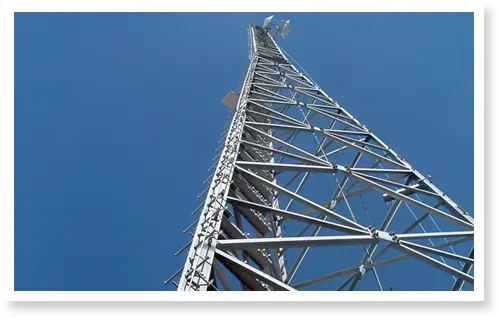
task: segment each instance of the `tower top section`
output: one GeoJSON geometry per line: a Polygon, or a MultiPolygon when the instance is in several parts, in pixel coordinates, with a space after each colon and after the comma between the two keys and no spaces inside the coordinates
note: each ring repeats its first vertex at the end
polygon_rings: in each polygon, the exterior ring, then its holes
{"type": "MultiPolygon", "coordinates": [[[[264,19],[262,26],[254,24],[251,24],[248,29],[249,54],[250,61],[257,47],[257,43],[264,39],[269,40],[269,38],[274,38],[279,34],[285,39],[290,31],[290,20],[283,20],[279,23],[275,24],[273,20],[274,18],[274,14],[264,19]]],[[[269,41],[274,43],[273,39],[269,41]]]]}
{"type": "Polygon", "coordinates": [[[274,14],[264,19],[263,25],[260,27],[264,30],[270,33],[272,30],[272,26],[275,25],[272,34],[274,36],[278,34],[280,34],[284,40],[290,31],[290,20],[281,20],[281,22],[277,24],[273,23],[274,14]]]}

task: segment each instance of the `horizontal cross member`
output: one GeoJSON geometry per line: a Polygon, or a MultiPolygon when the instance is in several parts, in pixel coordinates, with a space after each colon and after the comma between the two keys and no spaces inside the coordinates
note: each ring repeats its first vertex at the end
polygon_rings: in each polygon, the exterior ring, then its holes
{"type": "Polygon", "coordinates": [[[257,248],[286,248],[293,247],[316,246],[350,245],[360,245],[372,243],[379,239],[374,238],[369,235],[354,235],[350,236],[332,236],[310,237],[294,237],[272,238],[241,239],[233,240],[219,240],[216,246],[222,249],[232,249],[230,250],[243,249],[248,247],[257,248]]]}

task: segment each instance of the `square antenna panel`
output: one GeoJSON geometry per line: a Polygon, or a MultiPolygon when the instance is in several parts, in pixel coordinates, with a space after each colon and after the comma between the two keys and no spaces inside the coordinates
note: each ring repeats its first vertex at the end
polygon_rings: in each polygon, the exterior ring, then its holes
{"type": "Polygon", "coordinates": [[[239,100],[239,95],[233,91],[231,91],[223,98],[222,103],[223,104],[229,107],[234,108],[237,106],[238,98],[239,100]]]}

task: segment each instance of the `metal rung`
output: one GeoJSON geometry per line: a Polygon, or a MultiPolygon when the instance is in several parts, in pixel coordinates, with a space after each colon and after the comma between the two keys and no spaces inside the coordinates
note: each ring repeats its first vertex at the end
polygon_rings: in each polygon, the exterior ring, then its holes
{"type": "Polygon", "coordinates": [[[222,153],[222,151],[221,151],[217,153],[215,157],[212,158],[212,162],[215,161],[220,158],[220,157],[222,153]]]}
{"type": "Polygon", "coordinates": [[[175,256],[177,256],[183,252],[190,244],[192,244],[193,239],[191,239],[188,243],[183,246],[180,250],[175,253],[175,256]]]}
{"type": "Polygon", "coordinates": [[[187,227],[183,232],[184,234],[190,230],[198,221],[199,220],[195,220],[192,224],[187,227]]]}
{"type": "Polygon", "coordinates": [[[202,208],[205,202],[203,201],[192,213],[191,211],[191,215],[193,215],[200,210],[201,206],[202,208]]]}
{"type": "Polygon", "coordinates": [[[217,147],[214,151],[215,152],[216,152],[221,149],[224,145],[225,144],[221,144],[221,145],[217,147]]]}
{"type": "Polygon", "coordinates": [[[210,186],[206,187],[198,196],[199,199],[204,193],[205,193],[209,190],[210,186]]]}
{"type": "Polygon", "coordinates": [[[208,177],[209,178],[207,178],[201,183],[204,184],[212,178],[215,173],[216,172],[212,172],[208,177]]]}
{"type": "Polygon", "coordinates": [[[217,163],[216,161],[208,170],[209,171],[210,171],[214,168],[216,167],[217,163]]]}
{"type": "Polygon", "coordinates": [[[171,276],[163,283],[166,284],[167,284],[180,273],[181,273],[182,269],[183,271],[184,266],[181,267],[171,276]]]}
{"type": "MultiPolygon", "coordinates": [[[[231,120],[229,120],[227,124],[224,126],[222,135],[227,132],[230,128],[231,120]]],[[[231,117],[230,119],[232,119],[231,117]]]]}

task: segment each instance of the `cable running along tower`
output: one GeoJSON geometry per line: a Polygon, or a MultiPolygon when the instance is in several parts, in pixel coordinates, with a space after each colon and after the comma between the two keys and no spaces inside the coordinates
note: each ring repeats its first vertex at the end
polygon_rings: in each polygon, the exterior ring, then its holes
{"type": "Polygon", "coordinates": [[[423,175],[322,90],[276,43],[280,35],[284,39],[291,27],[287,20],[274,27],[270,16],[262,26],[250,25],[248,29],[249,45],[249,64],[240,92],[230,92],[222,102],[231,107],[229,120],[217,151],[201,204],[192,214],[200,217],[184,230],[191,240],[175,254],[186,256],[185,264],[164,283],[174,283],[178,291],[233,290],[282,291],[311,290],[473,290],[473,255],[474,221],[472,216],[437,187],[431,177],[423,175]]]}

